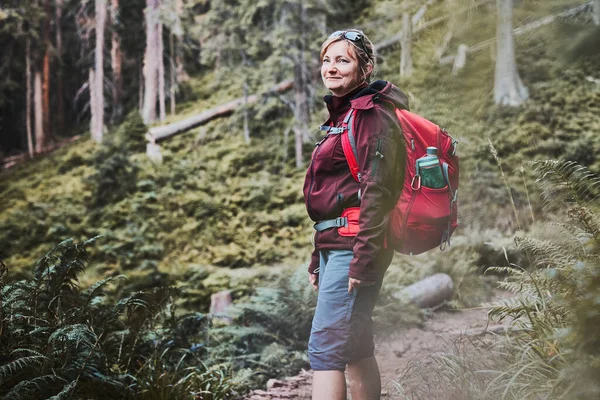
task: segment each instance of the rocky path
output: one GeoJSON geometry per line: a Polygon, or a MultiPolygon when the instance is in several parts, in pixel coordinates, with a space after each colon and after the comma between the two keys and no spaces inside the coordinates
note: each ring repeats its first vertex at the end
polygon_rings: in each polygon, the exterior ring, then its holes
{"type": "MultiPolygon", "coordinates": [[[[422,384],[423,377],[421,371],[428,369],[435,368],[434,355],[456,345],[463,339],[470,340],[475,339],[485,341],[494,340],[495,334],[503,332],[507,329],[506,323],[502,324],[488,322],[487,313],[488,309],[484,307],[455,311],[438,311],[421,326],[400,330],[395,334],[376,344],[376,355],[380,369],[382,382],[382,399],[414,399],[427,398],[416,395],[410,395],[411,389],[422,384]]],[[[267,390],[255,390],[247,396],[245,400],[310,399],[311,393],[312,371],[302,371],[299,375],[281,380],[270,380],[267,386],[267,390]]],[[[506,297],[508,293],[500,293],[495,297],[506,297]]],[[[435,399],[442,400],[442,396],[435,399]]]]}

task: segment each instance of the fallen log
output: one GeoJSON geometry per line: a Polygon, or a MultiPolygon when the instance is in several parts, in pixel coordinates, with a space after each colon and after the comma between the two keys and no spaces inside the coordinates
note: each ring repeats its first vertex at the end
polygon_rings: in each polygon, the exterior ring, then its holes
{"type": "MultiPolygon", "coordinates": [[[[471,7],[466,7],[459,10],[453,13],[444,15],[442,16],[423,23],[417,26],[413,26],[413,36],[423,31],[431,28],[447,20],[452,16],[460,14],[468,11],[479,6],[492,2],[494,0],[482,0],[471,7]]],[[[380,51],[394,45],[402,40],[402,36],[403,32],[402,31],[397,34],[390,37],[389,38],[375,44],[374,45],[375,50],[380,51]]]]}
{"type": "Polygon", "coordinates": [[[35,153],[33,157],[29,157],[29,153],[23,153],[8,157],[0,159],[0,169],[7,169],[19,164],[29,159],[32,159],[44,154],[51,152],[60,148],[67,144],[71,143],[79,139],[82,135],[77,135],[45,147],[39,151],[35,153]]]}
{"type": "Polygon", "coordinates": [[[267,95],[274,93],[280,93],[288,90],[293,87],[293,80],[290,79],[279,83],[263,94],[256,94],[248,96],[246,100],[242,97],[236,99],[205,111],[201,113],[181,120],[167,125],[151,128],[146,136],[149,141],[153,143],[179,133],[192,129],[213,119],[219,117],[232,113],[235,109],[244,104],[244,100],[248,104],[252,104],[258,102],[261,97],[267,95]]]}
{"type": "MultiPolygon", "coordinates": [[[[588,11],[592,7],[592,3],[590,2],[584,4],[567,10],[563,12],[548,16],[537,20],[514,29],[512,33],[516,36],[522,35],[536,29],[549,24],[560,18],[568,18],[576,15],[582,12],[588,11]]],[[[467,53],[470,54],[481,50],[495,42],[496,38],[493,37],[468,48],[467,53]]],[[[440,65],[453,64],[457,55],[450,55],[440,59],[440,65]]]]}
{"type": "Polygon", "coordinates": [[[432,308],[441,305],[443,302],[451,299],[454,292],[454,286],[452,278],[448,274],[438,273],[413,284],[403,289],[398,293],[393,296],[398,299],[412,303],[421,308],[432,308]]]}
{"type": "MultiPolygon", "coordinates": [[[[230,114],[239,107],[244,104],[244,96],[236,99],[180,121],[166,125],[151,128],[146,136],[149,142],[153,144],[161,140],[179,133],[187,131],[212,120],[212,119],[230,114]]],[[[413,31],[413,35],[417,33],[430,28],[446,20],[451,16],[465,12],[473,8],[473,7],[466,7],[451,14],[446,15],[421,24],[413,31]]],[[[376,51],[380,51],[393,45],[402,39],[402,31],[400,33],[374,45],[376,51]]],[[[273,93],[281,93],[293,88],[293,80],[286,80],[278,84],[262,95],[267,95],[273,93]]],[[[247,104],[252,104],[257,102],[262,96],[257,94],[247,97],[247,104]]],[[[476,7],[494,0],[481,0],[474,6],[476,7]]],[[[415,22],[419,23],[426,7],[418,18],[415,18],[415,22]]],[[[430,0],[427,4],[433,3],[430,0]]]]}

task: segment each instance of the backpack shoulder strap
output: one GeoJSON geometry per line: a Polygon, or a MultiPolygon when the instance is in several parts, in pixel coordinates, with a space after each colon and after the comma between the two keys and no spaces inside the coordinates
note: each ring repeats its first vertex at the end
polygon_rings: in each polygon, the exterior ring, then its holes
{"type": "Polygon", "coordinates": [[[349,166],[351,174],[357,182],[361,182],[361,177],[357,160],[358,158],[356,143],[353,131],[353,127],[356,111],[357,110],[351,109],[350,110],[344,119],[342,126],[343,130],[341,137],[343,151],[349,166]]]}

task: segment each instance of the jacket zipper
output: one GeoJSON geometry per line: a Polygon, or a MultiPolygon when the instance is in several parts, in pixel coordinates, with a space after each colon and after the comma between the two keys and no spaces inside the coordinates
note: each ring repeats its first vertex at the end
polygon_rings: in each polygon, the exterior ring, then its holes
{"type": "Polygon", "coordinates": [[[342,204],[342,202],[344,197],[342,193],[338,193],[336,196],[336,201],[339,208],[343,211],[342,204]]]}
{"type": "Polygon", "coordinates": [[[376,175],[379,159],[384,157],[382,153],[381,152],[381,147],[382,139],[378,139],[377,143],[376,150],[373,162],[371,175],[375,178],[376,175]]]}
{"type": "Polygon", "coordinates": [[[311,197],[312,193],[312,189],[314,182],[314,160],[320,151],[321,145],[329,136],[329,134],[327,134],[323,139],[316,144],[316,149],[312,157],[311,158],[310,171],[311,169],[311,182],[309,186],[308,196],[307,201],[307,211],[310,217],[313,221],[316,221],[311,211],[310,202],[311,197]]]}

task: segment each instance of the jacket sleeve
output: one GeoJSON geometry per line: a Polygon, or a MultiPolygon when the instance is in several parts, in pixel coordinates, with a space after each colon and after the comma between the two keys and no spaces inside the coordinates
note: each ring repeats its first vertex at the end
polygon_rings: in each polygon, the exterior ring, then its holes
{"type": "Polygon", "coordinates": [[[319,251],[315,248],[312,253],[311,258],[310,264],[309,265],[308,272],[312,274],[317,274],[319,273],[318,268],[320,264],[320,258],[319,251]]]}
{"type": "Polygon", "coordinates": [[[361,197],[359,227],[359,231],[355,238],[353,250],[354,257],[350,265],[349,277],[366,281],[376,281],[378,271],[374,261],[383,249],[388,226],[389,214],[396,200],[396,189],[403,179],[405,156],[405,146],[400,126],[395,116],[389,111],[377,107],[371,109],[359,111],[355,116],[354,131],[361,175],[361,197]]]}

